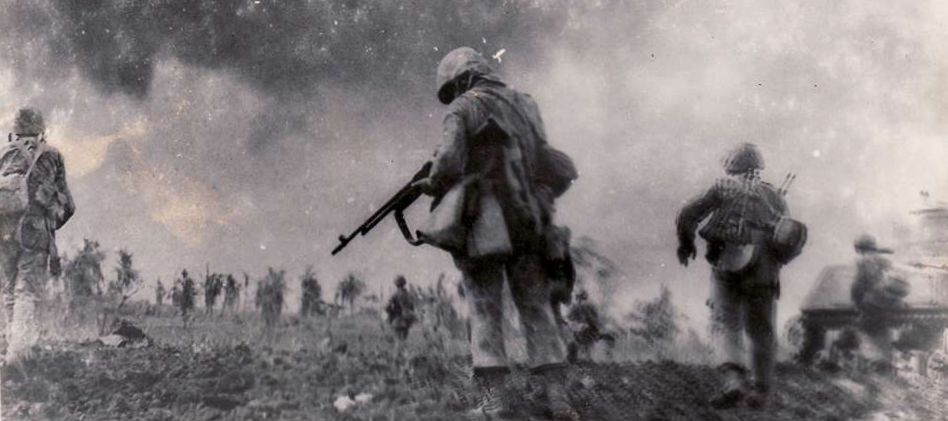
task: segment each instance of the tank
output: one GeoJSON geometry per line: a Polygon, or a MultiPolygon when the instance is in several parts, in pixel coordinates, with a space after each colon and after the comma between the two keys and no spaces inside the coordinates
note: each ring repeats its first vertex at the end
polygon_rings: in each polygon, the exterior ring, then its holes
{"type": "MultiPolygon", "coordinates": [[[[887,324],[899,332],[922,325],[943,333],[948,324],[948,205],[940,203],[910,213],[916,223],[914,232],[909,240],[899,245],[895,253],[889,257],[892,263],[892,270],[900,274],[910,287],[908,296],[904,298],[903,305],[886,311],[887,324]]],[[[840,331],[857,324],[859,320],[859,313],[852,300],[850,290],[856,274],[855,263],[827,266],[821,271],[813,288],[805,298],[801,307],[801,321],[804,335],[800,358],[804,362],[811,362],[818,351],[825,349],[827,333],[840,331]]]]}

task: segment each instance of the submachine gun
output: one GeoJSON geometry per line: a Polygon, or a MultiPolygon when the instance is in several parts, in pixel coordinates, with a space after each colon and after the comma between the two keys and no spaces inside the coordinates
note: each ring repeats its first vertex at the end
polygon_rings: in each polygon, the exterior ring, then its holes
{"type": "Polygon", "coordinates": [[[406,184],[357,228],[348,235],[339,235],[339,243],[330,254],[335,255],[348,245],[356,236],[360,235],[364,236],[389,215],[393,213],[398,226],[406,241],[415,246],[421,245],[422,241],[415,237],[409,228],[403,212],[416,201],[422,194],[421,190],[413,184],[428,177],[432,163],[427,161],[416,173],[407,184],[406,184]]]}

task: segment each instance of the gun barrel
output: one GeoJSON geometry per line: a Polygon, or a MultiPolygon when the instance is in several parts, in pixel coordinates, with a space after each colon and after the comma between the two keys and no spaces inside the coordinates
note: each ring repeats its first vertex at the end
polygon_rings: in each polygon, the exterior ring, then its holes
{"type": "Polygon", "coordinates": [[[345,248],[351,239],[344,236],[340,235],[339,240],[339,244],[332,250],[331,255],[335,255],[340,252],[343,248],[345,248]]]}
{"type": "MultiPolygon", "coordinates": [[[[401,213],[416,200],[422,194],[412,185],[416,182],[428,176],[432,164],[428,162],[414,175],[410,181],[401,188],[378,209],[374,212],[355,230],[347,236],[343,235],[338,236],[339,244],[332,250],[331,254],[335,255],[347,246],[349,242],[358,235],[365,235],[389,215],[393,212],[397,214],[399,226],[404,236],[407,228],[401,226],[404,222],[401,213]]],[[[413,240],[406,235],[406,239],[413,244],[413,240]]]]}

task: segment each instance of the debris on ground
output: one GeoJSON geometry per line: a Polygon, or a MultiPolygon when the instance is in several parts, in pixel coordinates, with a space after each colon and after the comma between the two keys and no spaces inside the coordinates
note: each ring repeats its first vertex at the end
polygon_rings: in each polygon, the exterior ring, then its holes
{"type": "MultiPolygon", "coordinates": [[[[387,352],[350,349],[351,354],[324,354],[316,350],[270,351],[242,346],[213,348],[209,353],[193,353],[190,347],[151,346],[118,352],[112,347],[69,344],[45,347],[15,370],[3,369],[2,419],[156,419],[355,419],[436,420],[460,417],[477,402],[477,390],[456,376],[445,376],[430,370],[407,376],[387,352]]],[[[916,380],[922,384],[891,376],[852,377],[789,364],[779,365],[774,398],[763,412],[744,408],[716,412],[706,401],[718,387],[718,376],[713,367],[669,362],[578,364],[569,369],[569,400],[584,419],[607,420],[746,420],[869,419],[896,414],[904,419],[941,419],[940,407],[946,398],[944,382],[934,378],[916,380]]],[[[507,388],[522,397],[537,394],[520,374],[507,388]]],[[[535,399],[522,399],[531,419],[544,419],[535,399]]],[[[466,357],[445,358],[445,364],[464,366],[466,357]]]]}
{"type": "Polygon", "coordinates": [[[112,333],[102,336],[97,341],[108,347],[121,348],[127,347],[132,348],[139,348],[153,345],[151,339],[139,328],[124,320],[121,320],[118,327],[112,333]]]}

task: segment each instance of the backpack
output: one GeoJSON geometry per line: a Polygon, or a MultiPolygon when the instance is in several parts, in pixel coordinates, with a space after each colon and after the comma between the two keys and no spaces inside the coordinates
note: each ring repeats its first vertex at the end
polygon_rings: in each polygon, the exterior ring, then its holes
{"type": "Polygon", "coordinates": [[[19,219],[27,209],[30,200],[27,181],[35,166],[37,161],[44,151],[42,144],[31,140],[11,139],[0,150],[0,218],[7,220],[19,219]]]}

